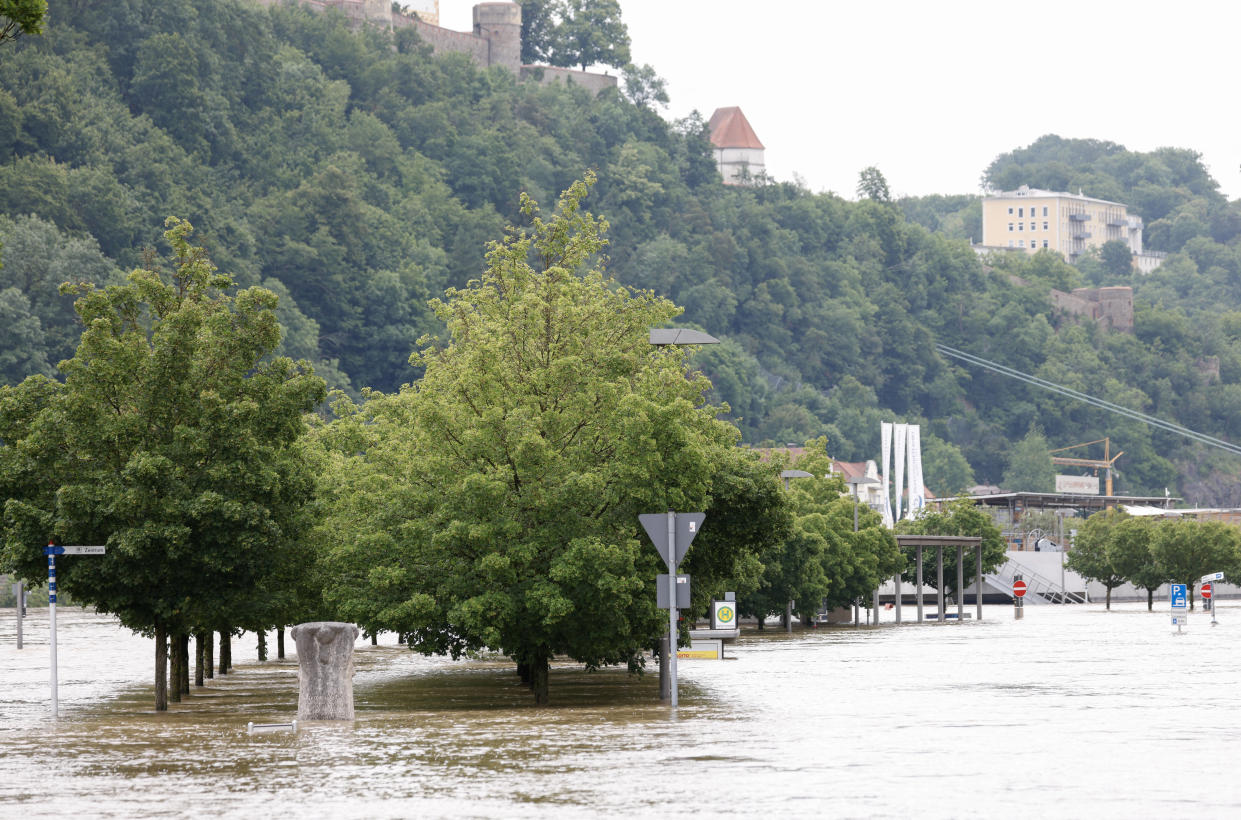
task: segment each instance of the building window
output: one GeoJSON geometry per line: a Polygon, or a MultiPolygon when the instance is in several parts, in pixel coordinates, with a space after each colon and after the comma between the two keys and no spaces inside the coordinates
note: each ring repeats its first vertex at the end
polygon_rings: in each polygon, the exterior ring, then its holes
{"type": "Polygon", "coordinates": [[[1018,216],[1020,217],[1024,216],[1024,209],[1022,208],[1018,208],[1018,216]]]}
{"type": "Polygon", "coordinates": [[[1011,215],[1013,214],[1014,209],[1011,207],[1009,207],[1008,210],[1008,214],[1011,215]]]}
{"type": "Polygon", "coordinates": [[[1008,231],[1013,233],[1014,229],[1014,224],[1012,223],[1008,223],[1008,231]]]}
{"type": "Polygon", "coordinates": [[[1009,241],[1008,239],[1008,247],[1010,248],[1014,247],[1014,240],[1010,239],[1009,241]]]}
{"type": "Polygon", "coordinates": [[[1048,248],[1049,244],[1047,239],[1044,239],[1042,245],[1043,248],[1048,248]]]}
{"type": "Polygon", "coordinates": [[[1045,221],[1043,224],[1043,230],[1046,231],[1049,229],[1049,223],[1045,221]]]}
{"type": "Polygon", "coordinates": [[[1024,223],[1020,222],[1018,223],[1017,224],[1018,230],[1019,232],[1024,231],[1024,223]]]}
{"type": "Polygon", "coordinates": [[[1044,217],[1048,216],[1048,208],[1047,206],[1043,206],[1042,210],[1042,214],[1044,217]]]}
{"type": "Polygon", "coordinates": [[[1018,240],[1018,246],[1022,248],[1026,247],[1025,246],[1023,238],[1022,240],[1018,240]]]}

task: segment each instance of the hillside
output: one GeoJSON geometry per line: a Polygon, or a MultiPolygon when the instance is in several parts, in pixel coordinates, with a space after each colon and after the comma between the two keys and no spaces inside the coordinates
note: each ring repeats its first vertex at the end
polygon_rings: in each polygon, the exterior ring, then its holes
{"type": "Polygon", "coordinates": [[[1221,437],[1241,439],[1241,263],[1238,208],[1225,201],[1191,150],[1135,154],[1107,143],[1094,152],[1058,138],[997,158],[986,174],[997,187],[1015,180],[1129,201],[1147,221],[1149,246],[1173,253],[1157,274],[1138,280],[1088,259],[1076,269],[1051,256],[1005,259],[985,268],[966,242],[976,222],[976,199],[946,196],[917,202],[849,201],[780,182],[738,189],[719,184],[701,116],[669,124],[645,103],[650,95],[523,84],[501,70],[480,71],[462,56],[433,57],[410,32],[351,31],[341,17],[230,0],[178,4],[127,0],[106,4],[66,3],[41,37],[26,37],[0,51],[0,375],[6,383],[53,369],[76,343],[71,309],[55,288],[65,280],[109,281],[141,263],[171,214],[192,221],[217,262],[244,284],[264,284],[280,294],[285,353],[309,360],[337,387],[389,391],[418,377],[407,361],[420,335],[437,330],[426,300],[479,274],[486,244],[516,220],[521,190],[545,203],[591,168],[600,179],[587,206],[610,221],[610,271],[620,282],[666,294],[686,309],[684,318],[726,341],[699,358],[748,441],[800,442],[825,433],[833,456],[853,460],[876,456],[882,417],[926,424],[927,483],[940,492],[1020,474],[1013,446],[1031,434],[1057,447],[1109,435],[1124,451],[1117,488],[1127,493],[1178,491],[1201,503],[1232,501],[1238,464],[1134,423],[980,372],[962,370],[935,354],[934,343],[944,343],[1221,437]],[[1089,284],[1131,285],[1136,299],[1133,333],[1113,332],[1054,310],[1049,293],[1089,284]]]}

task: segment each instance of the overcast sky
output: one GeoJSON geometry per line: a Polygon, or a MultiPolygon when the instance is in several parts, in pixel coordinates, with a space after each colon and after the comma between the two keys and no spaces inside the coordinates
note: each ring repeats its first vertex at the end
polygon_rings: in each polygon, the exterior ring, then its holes
{"type": "MultiPolygon", "coordinates": [[[[978,192],[981,173],[998,154],[1028,145],[1043,134],[1109,140],[1141,152],[1167,145],[1197,150],[1229,199],[1241,197],[1241,121],[1236,90],[1241,5],[1228,0],[1167,2],[1075,0],[905,2],[894,0],[748,0],[620,0],[636,63],[650,63],[667,82],[672,101],[664,115],[676,119],[697,108],[706,118],[718,106],[740,105],[765,147],[768,172],[779,180],[801,179],[814,191],[829,190],[853,198],[859,170],[873,164],[882,170],[894,195],[978,192]]],[[[473,0],[441,0],[441,25],[468,31],[473,0]]]]}

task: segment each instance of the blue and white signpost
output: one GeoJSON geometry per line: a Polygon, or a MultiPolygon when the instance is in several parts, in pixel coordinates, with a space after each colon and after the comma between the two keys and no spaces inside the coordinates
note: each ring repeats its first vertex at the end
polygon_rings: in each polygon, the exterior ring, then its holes
{"type": "MultiPolygon", "coordinates": [[[[1216,572],[1204,575],[1200,580],[1200,584],[1204,585],[1217,583],[1224,580],[1225,572],[1216,572]]],[[[1218,624],[1216,615],[1217,605],[1216,606],[1217,594],[1216,589],[1211,587],[1210,608],[1212,617],[1211,622],[1212,627],[1218,624]]]]}
{"type": "Polygon", "coordinates": [[[1181,633],[1182,627],[1187,624],[1188,603],[1187,588],[1185,584],[1172,583],[1170,587],[1170,597],[1172,624],[1177,626],[1177,634],[1181,633]]]}
{"type": "Polygon", "coordinates": [[[102,555],[106,553],[106,546],[58,546],[50,542],[44,551],[48,558],[49,618],[50,624],[50,673],[51,705],[53,718],[58,718],[58,688],[56,618],[57,588],[56,577],[56,555],[102,555]]]}

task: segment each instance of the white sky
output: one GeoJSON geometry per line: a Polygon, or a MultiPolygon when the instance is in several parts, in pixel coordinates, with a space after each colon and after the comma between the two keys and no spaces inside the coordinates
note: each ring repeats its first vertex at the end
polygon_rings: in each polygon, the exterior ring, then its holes
{"type": "MultiPolygon", "coordinates": [[[[675,119],[697,108],[706,119],[719,106],[740,105],[764,145],[768,172],[780,181],[799,177],[814,191],[829,190],[853,198],[860,169],[875,164],[885,175],[894,196],[978,192],[981,173],[998,154],[1028,145],[1043,134],[1109,140],[1141,152],[1167,145],[1197,150],[1229,199],[1241,198],[1241,122],[1236,91],[1241,5],[1229,0],[1182,0],[1178,2],[1074,0],[949,0],[937,3],[894,0],[620,0],[636,64],[649,63],[667,82],[672,102],[664,114],[675,119]]],[[[441,0],[441,26],[469,31],[473,0],[441,0]]]]}

